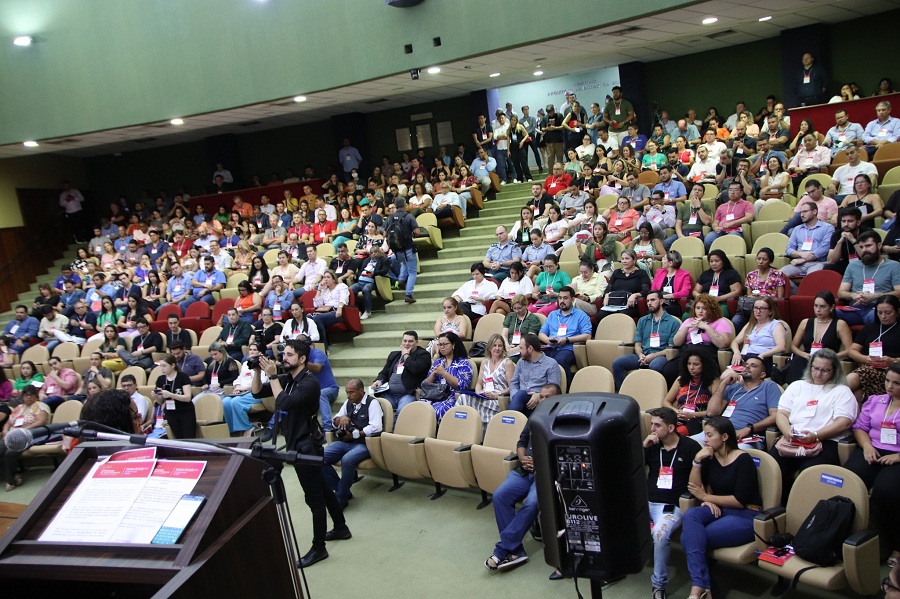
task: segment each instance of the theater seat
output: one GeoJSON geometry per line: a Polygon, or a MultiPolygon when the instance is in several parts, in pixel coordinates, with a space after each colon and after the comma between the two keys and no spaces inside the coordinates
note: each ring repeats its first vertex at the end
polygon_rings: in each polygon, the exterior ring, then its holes
{"type": "Polygon", "coordinates": [[[381,434],[380,442],[385,470],[391,472],[394,484],[388,491],[394,491],[404,485],[398,478],[418,479],[428,475],[424,444],[425,438],[434,438],[437,426],[436,415],[430,403],[417,401],[407,405],[399,414],[393,432],[381,434]]]}
{"type": "MultiPolygon", "coordinates": [[[[813,466],[800,473],[791,490],[786,507],[778,507],[759,514],[754,521],[754,533],[765,540],[778,532],[796,533],[818,501],[840,495],[852,500],[856,509],[855,515],[848,537],[844,540],[839,561],[831,566],[822,566],[809,569],[800,576],[799,583],[827,590],[840,590],[849,587],[859,595],[874,596],[880,589],[880,579],[879,538],[875,532],[867,529],[869,522],[869,502],[867,488],[861,479],[849,470],[834,466],[813,466]]],[[[781,565],[758,560],[758,567],[777,575],[781,584],[792,581],[799,571],[816,565],[795,555],[781,565]]]]}
{"type": "Polygon", "coordinates": [[[516,455],[516,445],[527,421],[527,417],[519,411],[505,410],[495,415],[489,423],[482,444],[472,446],[472,463],[478,487],[481,489],[482,501],[476,508],[481,510],[490,503],[489,495],[496,490],[518,463],[516,455]]]}
{"type": "Polygon", "coordinates": [[[580,369],[576,372],[573,378],[572,384],[568,391],[570,393],[592,392],[615,393],[613,375],[608,369],[601,366],[591,365],[580,369]]]}
{"type": "MultiPolygon", "coordinates": [[[[58,466],[59,462],[65,457],[61,441],[31,446],[20,454],[20,458],[51,457],[54,463],[54,467],[58,466]]],[[[67,400],[58,406],[51,418],[51,424],[58,424],[80,420],[81,411],[83,406],[82,402],[75,400],[67,400]]]]}
{"type": "Polygon", "coordinates": [[[443,485],[458,488],[465,488],[478,485],[472,465],[471,448],[482,438],[482,421],[478,412],[474,407],[458,405],[450,409],[442,419],[437,438],[428,438],[424,440],[427,474],[435,482],[435,492],[428,496],[433,500],[445,495],[446,490],[443,485]]]}
{"type": "Polygon", "coordinates": [[[579,358],[579,352],[583,351],[585,355],[584,360],[587,365],[598,366],[611,370],[613,360],[634,351],[634,342],[636,327],[633,318],[625,314],[618,314],[614,313],[607,316],[602,320],[595,333],[593,339],[589,339],[584,346],[575,345],[576,362],[579,358]]]}
{"type": "Polygon", "coordinates": [[[224,413],[222,399],[220,396],[212,393],[203,393],[193,399],[196,412],[197,423],[196,438],[218,439],[230,437],[230,432],[227,424],[224,420],[224,413]]]}

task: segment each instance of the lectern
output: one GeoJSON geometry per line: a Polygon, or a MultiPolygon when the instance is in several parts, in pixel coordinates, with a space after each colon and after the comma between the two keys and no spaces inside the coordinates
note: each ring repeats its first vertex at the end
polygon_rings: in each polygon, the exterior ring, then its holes
{"type": "MultiPolygon", "coordinates": [[[[158,459],[205,460],[207,465],[193,492],[208,498],[176,545],[68,543],[47,543],[36,540],[100,456],[109,455],[126,447],[118,443],[89,443],[75,448],[0,542],[0,588],[7,597],[114,597],[118,599],[169,598],[193,599],[207,597],[244,599],[259,594],[262,581],[266,596],[303,598],[294,592],[289,561],[282,538],[275,506],[268,487],[261,477],[266,465],[251,458],[161,447],[156,448],[158,459]]],[[[237,445],[249,448],[249,442],[237,445]]]]}

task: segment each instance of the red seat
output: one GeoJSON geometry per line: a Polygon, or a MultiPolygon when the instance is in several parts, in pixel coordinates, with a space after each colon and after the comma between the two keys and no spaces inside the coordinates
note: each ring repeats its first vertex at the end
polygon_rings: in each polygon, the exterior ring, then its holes
{"type": "Polygon", "coordinates": [[[185,313],[185,318],[193,318],[210,319],[211,310],[209,305],[202,301],[198,301],[188,306],[188,307],[185,313]]]}
{"type": "Polygon", "coordinates": [[[802,319],[814,317],[813,305],[816,294],[824,290],[831,291],[836,298],[843,276],[834,271],[820,270],[806,275],[800,283],[797,294],[791,297],[790,302],[791,327],[795,332],[802,319]]]}
{"type": "Polygon", "coordinates": [[[157,313],[157,320],[166,321],[171,314],[176,314],[179,318],[182,317],[182,311],[180,307],[176,302],[172,304],[168,304],[160,308],[157,313]]]}
{"type": "Polygon", "coordinates": [[[221,319],[227,312],[230,308],[234,307],[235,301],[233,298],[223,298],[216,303],[212,310],[211,321],[214,325],[218,326],[221,319]]]}
{"type": "MultiPolygon", "coordinates": [[[[342,312],[343,322],[332,325],[326,328],[326,332],[331,332],[350,331],[358,333],[363,333],[362,329],[359,310],[355,303],[355,295],[351,293],[348,306],[345,306],[342,312]]],[[[315,314],[315,309],[313,303],[316,293],[315,289],[304,293],[300,298],[304,311],[309,314],[315,314]]]]}
{"type": "Polygon", "coordinates": [[[150,331],[164,334],[168,329],[168,324],[167,320],[155,320],[149,324],[150,331]]]}
{"type": "Polygon", "coordinates": [[[198,337],[199,338],[206,329],[213,325],[210,319],[203,318],[183,318],[180,324],[182,328],[192,330],[196,332],[198,337]]]}

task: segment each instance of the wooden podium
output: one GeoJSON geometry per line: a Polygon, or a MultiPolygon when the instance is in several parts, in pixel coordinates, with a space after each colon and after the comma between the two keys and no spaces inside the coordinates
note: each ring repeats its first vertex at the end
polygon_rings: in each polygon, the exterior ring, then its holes
{"type": "MultiPolygon", "coordinates": [[[[45,543],[37,539],[98,458],[124,449],[120,443],[90,443],[76,447],[0,542],[0,587],[6,597],[64,597],[167,598],[244,598],[256,595],[302,599],[302,591],[293,588],[289,559],[283,542],[276,510],[267,485],[260,477],[265,464],[250,458],[157,447],[157,458],[203,460],[208,464],[192,493],[206,496],[207,500],[176,545],[68,543],[45,543]]],[[[250,447],[242,442],[237,446],[250,447]]]]}

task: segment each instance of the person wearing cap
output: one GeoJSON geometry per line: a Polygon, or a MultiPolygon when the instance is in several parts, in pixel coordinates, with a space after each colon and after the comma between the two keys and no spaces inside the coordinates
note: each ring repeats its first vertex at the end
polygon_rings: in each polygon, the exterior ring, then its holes
{"type": "Polygon", "coordinates": [[[551,104],[546,105],[546,115],[542,122],[542,128],[546,145],[547,156],[546,163],[550,165],[557,163],[563,163],[567,160],[563,154],[563,136],[562,115],[556,112],[555,107],[551,104]]]}

